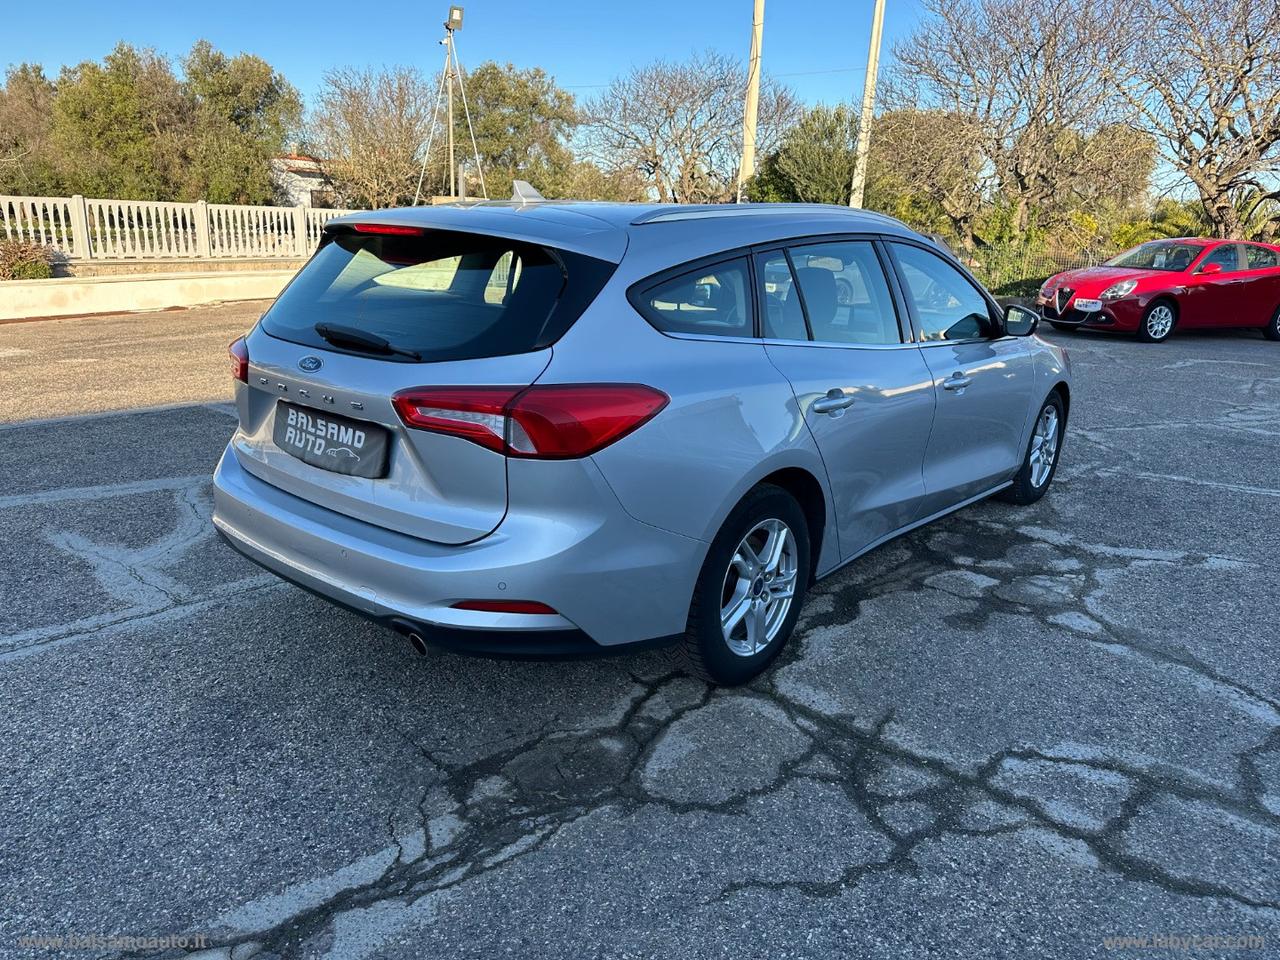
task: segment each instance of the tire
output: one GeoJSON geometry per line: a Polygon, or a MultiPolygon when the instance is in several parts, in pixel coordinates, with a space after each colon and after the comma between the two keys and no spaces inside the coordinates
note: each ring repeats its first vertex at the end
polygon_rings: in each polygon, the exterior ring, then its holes
{"type": "Polygon", "coordinates": [[[810,572],[810,537],[805,517],[795,498],[777,486],[763,484],[753,489],[733,510],[711,544],[695,586],[685,635],[672,649],[677,664],[688,673],[714,684],[734,686],[748,682],[767,668],[791,637],[805,598],[810,572]],[[775,533],[783,541],[776,574],[764,579],[765,571],[745,567],[750,558],[738,552],[744,543],[760,551],[775,533]],[[791,580],[791,596],[769,600],[772,584],[784,578],[791,580]],[[727,638],[722,627],[722,610],[744,609],[727,638]],[[763,604],[763,618],[752,616],[763,604]]]}
{"type": "Polygon", "coordinates": [[[1280,341],[1280,307],[1278,307],[1275,312],[1269,324],[1263,329],[1263,333],[1266,339],[1273,341],[1280,341]]]}
{"type": "Polygon", "coordinates": [[[1000,499],[1019,505],[1029,505],[1041,499],[1050,487],[1060,458],[1066,422],[1066,414],[1061,394],[1056,390],[1051,392],[1040,407],[1023,462],[1011,485],[998,495],[1000,499]],[[1042,451],[1045,441],[1043,431],[1050,416],[1053,424],[1053,445],[1046,473],[1042,451]]]}
{"type": "Polygon", "coordinates": [[[1176,326],[1178,317],[1177,305],[1170,300],[1160,299],[1152,302],[1145,311],[1138,331],[1138,339],[1143,342],[1158,343],[1167,340],[1176,326]]]}
{"type": "Polygon", "coordinates": [[[1054,329],[1060,331],[1071,331],[1077,329],[1076,325],[1063,323],[1057,321],[1049,320],[1048,323],[1054,329]]]}

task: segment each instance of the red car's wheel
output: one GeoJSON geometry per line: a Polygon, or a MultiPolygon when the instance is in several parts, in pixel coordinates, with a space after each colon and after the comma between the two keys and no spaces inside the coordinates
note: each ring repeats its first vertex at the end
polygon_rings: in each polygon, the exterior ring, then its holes
{"type": "Polygon", "coordinates": [[[1270,322],[1264,329],[1264,336],[1268,339],[1274,341],[1280,341],[1280,307],[1278,307],[1272,317],[1270,322]]]}
{"type": "Polygon", "coordinates": [[[1138,332],[1138,338],[1145,342],[1161,342],[1167,339],[1172,333],[1177,321],[1177,307],[1172,301],[1161,299],[1150,304],[1144,313],[1138,332]]]}

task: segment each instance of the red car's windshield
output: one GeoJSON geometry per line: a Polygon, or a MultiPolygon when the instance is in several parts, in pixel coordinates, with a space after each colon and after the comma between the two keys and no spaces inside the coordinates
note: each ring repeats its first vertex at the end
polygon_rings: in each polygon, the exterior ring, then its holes
{"type": "Polygon", "coordinates": [[[1106,266],[1171,271],[1181,271],[1188,268],[1203,248],[1199,245],[1172,241],[1152,241],[1139,246],[1119,255],[1106,263],[1106,266]]]}

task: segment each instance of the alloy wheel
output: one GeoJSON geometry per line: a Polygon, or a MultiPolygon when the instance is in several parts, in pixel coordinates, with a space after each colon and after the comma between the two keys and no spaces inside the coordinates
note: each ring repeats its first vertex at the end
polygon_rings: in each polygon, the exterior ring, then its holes
{"type": "Polygon", "coordinates": [[[1172,309],[1164,304],[1157,304],[1149,313],[1146,320],[1147,332],[1154,340],[1161,340],[1168,336],[1172,329],[1174,321],[1172,309]]]}
{"type": "Polygon", "coordinates": [[[1040,488],[1047,482],[1056,459],[1059,443],[1059,416],[1057,407],[1053,404],[1047,404],[1042,411],[1033,434],[1029,460],[1030,466],[1030,482],[1036,488],[1040,488]]]}
{"type": "Polygon", "coordinates": [[[796,538],[789,526],[779,519],[768,519],[759,523],[746,534],[733,554],[723,582],[721,605],[721,622],[724,641],[734,654],[744,657],[752,656],[767,647],[778,635],[793,603],[799,566],[796,538]]]}

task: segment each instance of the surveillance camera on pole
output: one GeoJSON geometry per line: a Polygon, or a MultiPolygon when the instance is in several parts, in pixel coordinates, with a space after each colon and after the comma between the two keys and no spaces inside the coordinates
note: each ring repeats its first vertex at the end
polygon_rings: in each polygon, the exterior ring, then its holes
{"type": "Polygon", "coordinates": [[[414,204],[419,201],[431,152],[441,97],[447,93],[446,130],[448,161],[449,200],[465,199],[465,184],[459,192],[460,168],[455,156],[454,131],[454,87],[456,83],[461,99],[472,144],[476,170],[480,180],[481,194],[486,200],[488,195],[471,116],[468,107],[462,71],[457,55],[454,34],[463,27],[463,6],[454,5],[449,8],[448,17],[443,25],[446,31],[445,37],[439,42],[445,47],[445,63],[435,107],[432,113],[430,131],[426,142],[414,204]]]}

